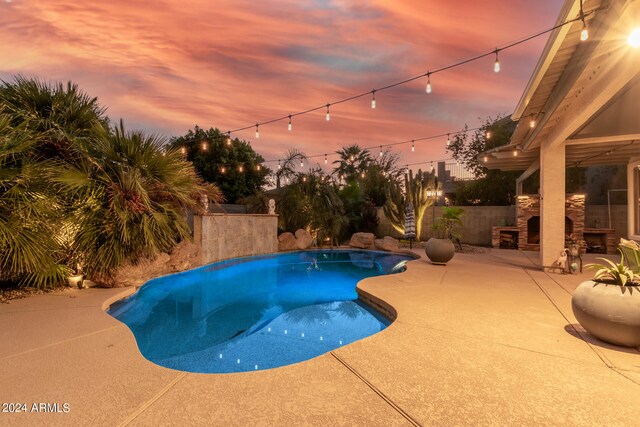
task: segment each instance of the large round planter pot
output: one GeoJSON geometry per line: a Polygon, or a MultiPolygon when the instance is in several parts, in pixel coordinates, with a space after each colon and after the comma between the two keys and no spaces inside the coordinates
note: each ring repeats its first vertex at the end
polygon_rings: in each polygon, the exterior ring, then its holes
{"type": "Polygon", "coordinates": [[[580,324],[592,335],[606,342],[622,346],[633,347],[640,347],[640,287],[635,285],[621,286],[587,281],[580,284],[573,294],[572,301],[573,313],[580,324]]]}
{"type": "Polygon", "coordinates": [[[445,264],[452,259],[455,253],[455,248],[453,243],[448,239],[443,239],[431,238],[426,242],[425,249],[426,254],[433,264],[445,264]]]}

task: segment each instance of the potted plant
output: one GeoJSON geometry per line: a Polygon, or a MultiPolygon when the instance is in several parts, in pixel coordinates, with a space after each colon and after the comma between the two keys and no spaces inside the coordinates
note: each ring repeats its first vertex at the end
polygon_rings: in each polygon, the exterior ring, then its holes
{"type": "Polygon", "coordinates": [[[630,347],[640,347],[640,289],[639,276],[624,265],[624,256],[618,264],[600,257],[606,264],[589,264],[584,267],[598,269],[593,279],[581,283],[576,289],[572,298],[572,310],[579,323],[592,335],[608,343],[630,347]]]}
{"type": "Polygon", "coordinates": [[[452,259],[455,253],[455,248],[453,243],[453,239],[459,240],[461,236],[457,229],[458,227],[464,225],[461,218],[464,213],[463,209],[459,207],[449,207],[445,206],[441,208],[443,212],[441,217],[434,221],[433,229],[439,231],[442,238],[437,238],[433,237],[428,240],[425,246],[425,251],[427,256],[433,264],[438,264],[443,265],[452,259]]]}

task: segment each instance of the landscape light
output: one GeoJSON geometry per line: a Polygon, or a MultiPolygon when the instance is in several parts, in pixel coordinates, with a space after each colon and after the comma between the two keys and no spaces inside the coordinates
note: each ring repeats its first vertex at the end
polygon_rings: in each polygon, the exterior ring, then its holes
{"type": "Polygon", "coordinates": [[[241,165],[238,166],[238,171],[241,173],[243,173],[244,169],[245,168],[241,165]]]}

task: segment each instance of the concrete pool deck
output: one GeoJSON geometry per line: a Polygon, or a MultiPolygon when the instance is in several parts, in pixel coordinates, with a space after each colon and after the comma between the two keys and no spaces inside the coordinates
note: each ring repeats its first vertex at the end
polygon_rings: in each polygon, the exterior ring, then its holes
{"type": "Polygon", "coordinates": [[[0,402],[27,404],[27,413],[0,413],[0,425],[475,425],[637,425],[637,407],[640,402],[640,351],[611,346],[592,338],[578,326],[569,302],[574,288],[592,275],[588,271],[580,275],[545,274],[536,267],[538,253],[492,249],[486,254],[458,254],[446,267],[432,265],[424,258],[410,262],[406,273],[365,279],[359,287],[396,308],[398,319],[385,331],[306,362],[271,370],[232,374],[191,374],[159,367],[141,357],[130,329],[102,311],[106,300],[133,289],[91,289],[35,296],[0,305],[0,402]],[[69,404],[69,412],[30,412],[33,403],[69,404]]]}

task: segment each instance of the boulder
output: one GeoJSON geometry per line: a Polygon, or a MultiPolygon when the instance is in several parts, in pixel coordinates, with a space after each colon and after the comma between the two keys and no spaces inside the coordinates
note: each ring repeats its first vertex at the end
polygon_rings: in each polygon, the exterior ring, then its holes
{"type": "Polygon", "coordinates": [[[382,239],[376,239],[374,242],[376,249],[393,252],[398,251],[400,247],[399,241],[391,236],[386,236],[382,239]]]}
{"type": "Polygon", "coordinates": [[[278,251],[290,251],[298,249],[296,242],[296,238],[293,234],[289,232],[285,232],[278,236],[278,251]]]}
{"type": "Polygon", "coordinates": [[[313,238],[310,233],[306,230],[302,229],[298,229],[295,233],[296,243],[297,248],[302,250],[307,249],[311,247],[313,243],[313,238]]]}
{"type": "Polygon", "coordinates": [[[374,245],[374,241],[375,237],[373,233],[368,233],[360,232],[358,233],[354,233],[350,239],[349,246],[363,249],[372,248],[374,245]]]}

